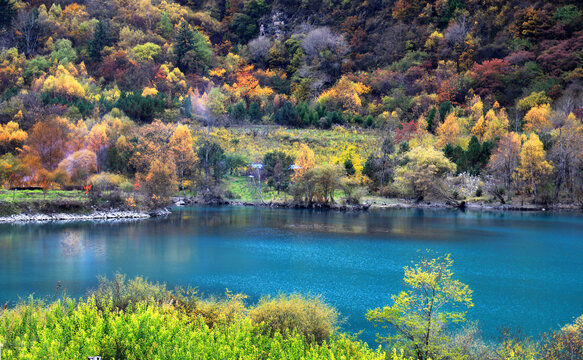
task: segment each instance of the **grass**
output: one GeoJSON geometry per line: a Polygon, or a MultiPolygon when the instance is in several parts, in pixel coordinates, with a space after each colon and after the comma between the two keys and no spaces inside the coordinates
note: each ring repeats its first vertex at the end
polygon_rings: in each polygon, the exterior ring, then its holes
{"type": "MultiPolygon", "coordinates": [[[[230,176],[225,180],[226,184],[225,189],[229,191],[234,195],[234,199],[249,202],[260,202],[261,200],[258,190],[252,179],[245,176],[230,176]]],[[[262,188],[262,197],[264,202],[291,200],[292,196],[283,192],[277,193],[277,191],[263,183],[262,188]]]]}
{"type": "Polygon", "coordinates": [[[0,201],[13,202],[49,201],[62,200],[75,200],[84,202],[88,202],[89,200],[88,196],[84,194],[84,192],[77,190],[68,191],[62,190],[50,190],[45,193],[41,190],[20,190],[16,191],[6,190],[2,190],[0,193],[0,201]]]}
{"type": "MultiPolygon", "coordinates": [[[[337,163],[350,152],[355,166],[362,166],[368,155],[381,147],[382,141],[377,133],[367,130],[352,130],[339,127],[331,130],[311,129],[289,129],[270,126],[258,126],[255,130],[248,127],[216,128],[211,134],[212,140],[218,142],[227,153],[235,153],[241,155],[249,162],[260,162],[266,153],[275,149],[295,155],[302,143],[307,145],[315,152],[316,164],[337,163]]],[[[203,136],[204,131],[200,130],[199,136],[203,136]]]]}

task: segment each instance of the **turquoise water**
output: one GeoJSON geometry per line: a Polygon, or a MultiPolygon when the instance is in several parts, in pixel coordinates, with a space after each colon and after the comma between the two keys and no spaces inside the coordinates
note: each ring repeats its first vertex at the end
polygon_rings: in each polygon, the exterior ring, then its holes
{"type": "Polygon", "coordinates": [[[577,214],[472,212],[425,210],[394,210],[363,213],[318,212],[301,210],[225,207],[221,208],[188,208],[177,210],[168,218],[116,223],[92,223],[88,222],[16,225],[0,224],[0,305],[7,301],[12,303],[33,293],[38,297],[52,297],[59,281],[70,295],[77,297],[96,285],[98,274],[111,276],[116,270],[131,276],[141,275],[171,285],[194,285],[207,294],[224,293],[225,289],[248,294],[253,302],[261,295],[294,292],[323,295],[327,302],[337,307],[345,318],[344,330],[354,332],[365,330],[360,337],[372,343],[376,331],[364,320],[367,309],[390,303],[390,295],[402,290],[403,267],[418,258],[419,250],[429,249],[453,255],[455,275],[474,290],[474,307],[468,311],[468,319],[478,321],[486,338],[495,340],[503,326],[517,328],[530,335],[557,328],[583,313],[583,216],[577,214]]]}

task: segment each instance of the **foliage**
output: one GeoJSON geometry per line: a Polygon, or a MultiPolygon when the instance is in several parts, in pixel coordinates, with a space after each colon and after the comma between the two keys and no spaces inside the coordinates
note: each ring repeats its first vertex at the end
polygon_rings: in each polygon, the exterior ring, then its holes
{"type": "Polygon", "coordinates": [[[511,191],[514,179],[514,174],[519,162],[522,145],[520,136],[516,133],[510,132],[502,137],[496,148],[493,151],[490,160],[489,167],[493,172],[497,174],[497,178],[501,180],[505,189],[508,199],[511,199],[511,191]]]}
{"type": "Polygon", "coordinates": [[[202,34],[197,30],[192,28],[186,21],[182,20],[178,27],[175,38],[174,47],[174,51],[177,57],[179,66],[186,71],[195,72],[206,72],[211,63],[212,53],[210,49],[210,41],[202,34]]]}
{"type": "Polygon", "coordinates": [[[443,331],[445,326],[449,321],[456,322],[465,322],[465,312],[461,309],[473,307],[472,292],[469,287],[458,280],[453,279],[453,273],[451,269],[453,263],[450,254],[433,259],[423,259],[412,267],[405,267],[404,283],[408,289],[392,296],[393,305],[375,309],[367,312],[367,319],[376,325],[387,323],[397,332],[386,335],[377,335],[379,342],[402,345],[409,354],[420,360],[434,359],[443,356],[443,349],[442,344],[448,340],[443,331]]]}
{"type": "Polygon", "coordinates": [[[125,277],[119,274],[112,280],[101,279],[99,289],[85,300],[76,300],[65,298],[49,303],[31,299],[12,309],[2,311],[2,320],[0,324],[0,338],[3,344],[2,355],[7,358],[85,358],[98,355],[106,359],[116,358],[183,359],[195,354],[202,359],[235,358],[256,359],[260,358],[351,359],[385,359],[381,350],[373,351],[364,344],[341,334],[331,336],[328,332],[330,321],[335,320],[336,312],[316,299],[305,299],[294,296],[262,301],[254,315],[259,319],[277,319],[269,316],[271,309],[280,314],[288,314],[289,323],[280,329],[290,329],[283,334],[274,322],[274,332],[265,324],[258,324],[249,316],[243,315],[247,310],[241,302],[241,295],[228,295],[225,301],[199,300],[194,290],[168,292],[163,284],[153,284],[139,278],[126,281],[125,277]],[[313,335],[326,336],[322,344],[310,340],[313,335]],[[295,309],[304,310],[316,316],[313,320],[295,309]],[[228,322],[227,314],[234,314],[228,322]]]}
{"type": "Polygon", "coordinates": [[[281,151],[276,151],[265,154],[262,162],[264,171],[264,176],[270,186],[274,187],[278,192],[287,190],[288,187],[291,180],[291,175],[292,171],[291,166],[293,165],[294,161],[293,157],[281,151]]]}
{"type": "Polygon", "coordinates": [[[406,152],[403,156],[403,164],[396,168],[394,182],[396,187],[405,195],[412,195],[418,198],[429,197],[429,196],[440,197],[445,195],[442,189],[442,181],[446,175],[456,170],[456,165],[449,161],[443,153],[430,146],[417,146],[406,152]]]}
{"type": "Polygon", "coordinates": [[[158,45],[150,42],[142,44],[136,45],[132,50],[132,52],[138,59],[143,61],[152,60],[156,57],[161,53],[161,47],[158,45]]]}
{"type": "Polygon", "coordinates": [[[549,175],[553,169],[553,167],[551,163],[545,160],[545,151],[541,142],[537,134],[531,133],[528,138],[523,144],[520,154],[520,161],[517,170],[521,180],[524,181],[526,191],[533,193],[536,199],[538,189],[544,180],[545,176],[549,175]]]}
{"type": "Polygon", "coordinates": [[[549,104],[544,104],[542,105],[536,106],[530,109],[526,115],[524,119],[525,123],[523,129],[528,132],[531,131],[543,132],[548,131],[551,127],[550,119],[551,109],[549,104]]]}
{"type": "Polygon", "coordinates": [[[224,151],[220,145],[214,142],[205,142],[199,148],[197,152],[198,159],[200,160],[200,166],[204,172],[206,185],[208,186],[211,173],[215,182],[220,181],[225,174],[227,169],[226,166],[226,159],[224,151]]]}
{"type": "Polygon", "coordinates": [[[176,168],[177,172],[179,187],[183,187],[183,181],[193,167],[197,159],[193,147],[193,139],[190,131],[186,125],[180,125],[176,127],[169,141],[169,145],[176,168]]]}
{"type": "Polygon", "coordinates": [[[176,172],[174,162],[163,162],[158,159],[154,159],[151,163],[147,174],[145,178],[145,190],[147,198],[156,206],[167,204],[170,202],[170,197],[176,193],[177,189],[176,172]]]}
{"type": "Polygon", "coordinates": [[[103,49],[109,42],[109,36],[107,26],[103,21],[98,21],[95,27],[94,31],[93,38],[89,44],[89,55],[95,60],[101,59],[101,53],[103,49]]]}
{"type": "Polygon", "coordinates": [[[311,169],[315,166],[315,155],[313,150],[309,148],[306,144],[301,144],[296,156],[293,179],[296,181],[302,177],[304,173],[311,169]]]}
{"type": "Polygon", "coordinates": [[[85,149],[75,152],[60,162],[57,168],[62,171],[66,171],[69,175],[72,181],[76,183],[80,182],[83,183],[89,176],[97,171],[97,156],[93,151],[85,149]]]}
{"type": "Polygon", "coordinates": [[[336,189],[340,188],[341,184],[341,178],[344,172],[340,166],[334,165],[322,165],[308,170],[302,174],[301,178],[298,178],[294,186],[293,192],[296,199],[308,204],[315,203],[334,203],[334,194],[336,189]]]}
{"type": "MultiPolygon", "coordinates": [[[[159,137],[144,129],[157,120],[167,124],[186,124],[200,148],[200,126],[206,126],[209,137],[224,149],[225,158],[258,162],[270,151],[281,151],[294,156],[302,143],[315,150],[314,164],[338,164],[359,178],[366,163],[366,178],[360,178],[372,190],[413,195],[401,182],[391,183],[398,162],[402,168],[407,159],[392,154],[389,160],[377,150],[387,136],[411,148],[432,146],[446,151],[460,171],[491,177],[497,189],[524,190],[520,174],[509,182],[506,170],[500,173],[500,162],[487,167],[492,171],[484,174],[489,150],[511,130],[519,135],[537,132],[546,152],[544,160],[557,165],[541,184],[556,201],[576,202],[582,188],[580,136],[575,126],[564,127],[569,113],[580,123],[583,111],[580,83],[583,78],[583,10],[575,0],[517,5],[508,0],[478,1],[455,0],[373,2],[281,0],[187,1],[123,1],[115,0],[55,3],[1,0],[0,5],[0,120],[3,127],[18,125],[19,139],[0,141],[0,153],[11,153],[19,164],[19,172],[11,172],[13,184],[32,185],[48,177],[64,179],[64,171],[49,176],[66,157],[84,148],[97,154],[97,172],[119,172],[130,177],[148,174],[152,155],[175,162],[179,183],[202,185],[196,158],[187,153],[181,164],[167,149],[174,127],[159,137]],[[116,107],[138,125],[130,131],[101,126],[103,116],[116,107]],[[46,125],[59,116],[69,122],[61,135],[46,125]],[[65,149],[52,151],[43,128],[65,149]],[[350,141],[356,150],[347,156],[350,141]]],[[[426,191],[443,198],[438,186],[426,191]]],[[[489,189],[486,194],[499,194],[497,190],[489,189]]]]}
{"type": "Polygon", "coordinates": [[[449,144],[443,150],[446,157],[456,164],[458,173],[462,173],[466,172],[472,175],[480,175],[483,168],[485,168],[489,161],[493,143],[488,142],[480,143],[475,135],[471,137],[467,150],[465,150],[458,145],[454,147],[449,144]]]}
{"type": "Polygon", "coordinates": [[[583,359],[583,316],[580,316],[571,324],[566,325],[558,331],[551,333],[543,344],[543,355],[545,359],[553,360],[564,359],[583,359]]]}
{"type": "Polygon", "coordinates": [[[5,29],[10,28],[11,24],[16,13],[15,4],[13,0],[0,0],[0,29],[5,29]]]}
{"type": "Polygon", "coordinates": [[[115,107],[120,109],[129,116],[137,120],[144,122],[151,122],[155,115],[160,113],[164,109],[165,97],[163,94],[157,93],[152,96],[142,96],[142,92],[133,92],[129,93],[128,92],[121,94],[115,105],[115,107]]]}
{"type": "Polygon", "coordinates": [[[171,300],[171,292],[167,290],[165,284],[151,283],[142,277],[138,277],[128,280],[125,274],[116,273],[111,280],[103,276],[98,276],[98,284],[97,288],[89,292],[89,297],[93,299],[96,306],[102,310],[128,310],[132,306],[136,306],[140,304],[155,305],[160,305],[167,303],[171,300]]]}
{"type": "Polygon", "coordinates": [[[297,333],[301,334],[309,341],[313,341],[319,343],[329,340],[336,331],[338,320],[338,313],[334,308],[324,303],[319,297],[311,298],[307,298],[297,294],[287,295],[282,294],[275,298],[267,297],[263,297],[255,307],[250,311],[249,315],[255,324],[265,325],[272,335],[277,332],[283,335],[297,333]]]}

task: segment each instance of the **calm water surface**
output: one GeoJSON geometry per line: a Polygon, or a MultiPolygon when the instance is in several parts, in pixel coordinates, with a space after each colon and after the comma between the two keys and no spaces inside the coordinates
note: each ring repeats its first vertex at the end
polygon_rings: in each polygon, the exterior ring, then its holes
{"type": "Polygon", "coordinates": [[[13,302],[32,293],[37,297],[52,296],[59,280],[70,295],[77,297],[96,285],[98,274],[110,276],[117,271],[133,276],[140,275],[171,285],[194,285],[207,294],[221,294],[227,289],[248,294],[253,302],[263,294],[291,293],[320,294],[346,317],[345,330],[353,332],[365,330],[361,338],[372,343],[376,331],[365,320],[365,310],[390,303],[390,296],[402,289],[403,267],[418,258],[419,250],[429,249],[453,255],[455,275],[474,290],[474,307],[468,313],[468,319],[478,320],[486,338],[496,339],[502,326],[520,328],[530,336],[558,327],[583,313],[583,216],[579,214],[551,214],[409,210],[374,211],[366,213],[319,212],[298,210],[220,207],[178,209],[168,218],[116,223],[95,223],[87,222],[19,225],[0,224],[0,305],[6,301],[13,302]]]}

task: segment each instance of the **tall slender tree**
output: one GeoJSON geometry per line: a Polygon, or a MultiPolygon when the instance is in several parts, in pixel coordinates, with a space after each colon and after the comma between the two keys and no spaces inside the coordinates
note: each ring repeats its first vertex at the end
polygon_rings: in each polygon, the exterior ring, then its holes
{"type": "Polygon", "coordinates": [[[179,25],[175,38],[174,45],[174,51],[180,68],[185,71],[189,71],[206,72],[211,63],[212,53],[209,40],[201,33],[197,30],[194,29],[183,19],[179,25]]]}
{"type": "Polygon", "coordinates": [[[10,28],[13,20],[16,14],[16,12],[14,0],[0,0],[0,29],[6,29],[10,28]]]}
{"type": "Polygon", "coordinates": [[[97,61],[101,59],[101,53],[103,49],[108,43],[108,33],[107,26],[101,19],[96,25],[94,31],[93,39],[91,41],[89,45],[89,53],[92,58],[97,61]]]}

